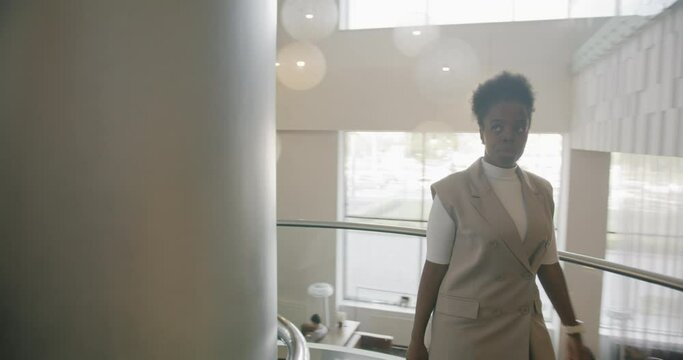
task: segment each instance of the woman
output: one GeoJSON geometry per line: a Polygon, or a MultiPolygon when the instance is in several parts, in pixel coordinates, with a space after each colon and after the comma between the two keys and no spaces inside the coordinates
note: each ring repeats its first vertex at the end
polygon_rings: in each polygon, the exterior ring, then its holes
{"type": "Polygon", "coordinates": [[[581,340],[581,323],[575,317],[570,301],[563,273],[558,261],[554,234],[552,189],[548,181],[521,169],[515,164],[525,149],[534,103],[532,87],[524,76],[504,72],[478,86],[473,96],[472,109],[478,121],[481,139],[485,147],[485,155],[466,170],[452,174],[432,185],[433,205],[430,215],[427,233],[428,246],[427,257],[419,287],[413,331],[407,360],[514,359],[555,359],[553,348],[542,316],[541,305],[535,279],[537,275],[561,319],[568,337],[568,359],[588,359],[581,340]],[[424,343],[425,329],[433,312],[432,333],[429,353],[424,343]]]}

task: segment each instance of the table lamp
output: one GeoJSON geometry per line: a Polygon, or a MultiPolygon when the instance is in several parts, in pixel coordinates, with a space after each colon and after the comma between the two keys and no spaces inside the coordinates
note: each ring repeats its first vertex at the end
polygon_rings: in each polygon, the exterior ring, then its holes
{"type": "Polygon", "coordinates": [[[311,284],[308,288],[308,294],[316,298],[323,298],[324,314],[324,323],[326,327],[330,328],[330,321],[329,306],[328,299],[334,292],[332,285],[322,282],[311,284]]]}

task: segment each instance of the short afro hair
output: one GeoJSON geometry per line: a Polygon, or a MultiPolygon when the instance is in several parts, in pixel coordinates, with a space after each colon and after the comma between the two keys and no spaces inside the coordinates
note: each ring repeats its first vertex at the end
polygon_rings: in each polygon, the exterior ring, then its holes
{"type": "Polygon", "coordinates": [[[474,92],[472,98],[472,110],[476,117],[479,127],[483,129],[483,120],[490,109],[495,105],[501,102],[511,101],[518,102],[526,108],[529,116],[529,123],[531,120],[531,115],[534,110],[534,103],[535,99],[532,87],[526,76],[505,71],[479,85],[474,92]]]}

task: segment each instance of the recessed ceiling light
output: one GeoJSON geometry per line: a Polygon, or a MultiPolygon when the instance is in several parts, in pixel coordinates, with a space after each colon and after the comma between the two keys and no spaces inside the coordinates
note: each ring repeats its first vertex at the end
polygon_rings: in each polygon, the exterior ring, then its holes
{"type": "Polygon", "coordinates": [[[419,30],[413,30],[412,33],[412,35],[417,36],[421,35],[421,31],[419,30]]]}
{"type": "Polygon", "coordinates": [[[308,13],[310,14],[305,14],[305,18],[310,20],[311,18],[312,20],[314,18],[314,14],[312,14],[308,13]]]}
{"type": "Polygon", "coordinates": [[[450,71],[450,67],[446,66],[443,66],[441,70],[444,72],[448,72],[450,71]]]}
{"type": "Polygon", "coordinates": [[[306,66],[306,62],[304,61],[297,61],[296,64],[297,67],[302,68],[306,66]]]}

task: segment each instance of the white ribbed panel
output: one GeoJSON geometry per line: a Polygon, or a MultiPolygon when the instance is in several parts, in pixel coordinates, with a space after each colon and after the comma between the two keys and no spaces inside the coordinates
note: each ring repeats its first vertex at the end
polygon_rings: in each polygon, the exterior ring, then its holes
{"type": "Polygon", "coordinates": [[[683,5],[678,3],[657,17],[607,56],[582,70],[574,78],[575,95],[571,137],[572,141],[571,147],[575,149],[620,152],[631,152],[656,155],[683,156],[683,147],[679,143],[683,104],[683,5]]]}

